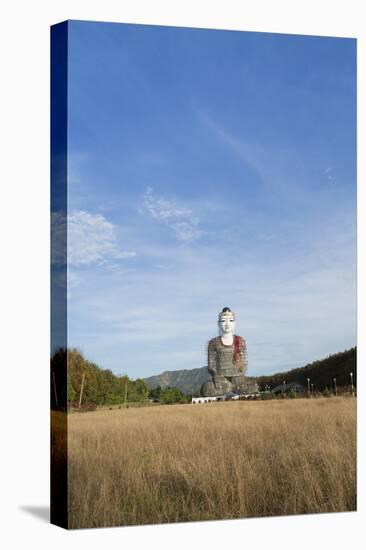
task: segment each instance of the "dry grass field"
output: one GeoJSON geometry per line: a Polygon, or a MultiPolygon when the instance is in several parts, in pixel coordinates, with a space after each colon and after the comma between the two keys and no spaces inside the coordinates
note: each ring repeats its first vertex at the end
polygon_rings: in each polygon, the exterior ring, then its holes
{"type": "Polygon", "coordinates": [[[201,405],[179,405],[121,409],[68,415],[69,458],[69,528],[76,528],[267,516],[356,510],[356,399],[339,397],[333,398],[251,402],[226,402],[201,405]]]}

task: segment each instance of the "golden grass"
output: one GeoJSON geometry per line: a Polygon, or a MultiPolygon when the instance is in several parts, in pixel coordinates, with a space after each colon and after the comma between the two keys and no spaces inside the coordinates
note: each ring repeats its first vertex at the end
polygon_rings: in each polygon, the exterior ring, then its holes
{"type": "Polygon", "coordinates": [[[252,402],[228,402],[199,405],[163,406],[73,414],[69,416],[69,527],[74,528],[236,518],[356,510],[356,399],[339,397],[326,399],[252,402]]]}

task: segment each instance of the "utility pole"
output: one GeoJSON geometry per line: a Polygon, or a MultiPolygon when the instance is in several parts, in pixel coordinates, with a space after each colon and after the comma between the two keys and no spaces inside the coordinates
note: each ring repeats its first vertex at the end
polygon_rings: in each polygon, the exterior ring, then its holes
{"type": "Polygon", "coordinates": [[[83,390],[85,377],[85,373],[84,371],[82,378],[81,388],[80,392],[79,401],[79,410],[81,407],[82,396],[83,390]]]}
{"type": "Polygon", "coordinates": [[[353,378],[353,374],[351,371],[350,375],[351,381],[351,391],[353,397],[354,395],[354,391],[353,378]]]}
{"type": "Polygon", "coordinates": [[[58,405],[58,400],[56,387],[55,374],[53,370],[52,372],[52,376],[54,389],[55,396],[56,408],[58,405]]]}
{"type": "Polygon", "coordinates": [[[336,378],[334,378],[334,382],[335,394],[337,397],[337,387],[336,378]]]}
{"type": "Polygon", "coordinates": [[[127,387],[128,383],[126,380],[125,387],[125,391],[124,402],[125,408],[127,405],[127,387]]]}
{"type": "Polygon", "coordinates": [[[308,386],[308,394],[310,397],[310,379],[308,376],[307,380],[308,386]]]}

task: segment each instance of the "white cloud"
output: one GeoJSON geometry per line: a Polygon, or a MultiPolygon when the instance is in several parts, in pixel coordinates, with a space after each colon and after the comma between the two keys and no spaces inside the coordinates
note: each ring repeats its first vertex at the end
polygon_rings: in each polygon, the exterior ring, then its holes
{"type": "Polygon", "coordinates": [[[185,243],[190,243],[202,236],[203,231],[199,226],[199,218],[195,216],[192,210],[184,207],[178,206],[177,204],[162,197],[155,197],[152,187],[148,187],[143,198],[143,211],[147,212],[152,218],[160,222],[164,223],[173,230],[177,239],[185,243]]]}
{"type": "Polygon", "coordinates": [[[121,260],[130,258],[136,256],[135,252],[121,251],[117,244],[114,225],[99,214],[92,214],[88,212],[80,210],[74,210],[68,217],[68,252],[69,262],[73,265],[87,265],[93,263],[105,264],[113,260],[121,260]]]}
{"type": "Polygon", "coordinates": [[[51,218],[53,239],[52,240],[52,264],[66,264],[66,251],[67,255],[68,265],[73,267],[86,266],[92,264],[109,265],[116,270],[116,261],[131,258],[136,256],[136,252],[126,251],[122,251],[117,244],[115,226],[103,216],[99,214],[92,214],[88,212],[80,210],[74,210],[68,216],[66,222],[66,216],[61,212],[53,212],[51,218]]]}

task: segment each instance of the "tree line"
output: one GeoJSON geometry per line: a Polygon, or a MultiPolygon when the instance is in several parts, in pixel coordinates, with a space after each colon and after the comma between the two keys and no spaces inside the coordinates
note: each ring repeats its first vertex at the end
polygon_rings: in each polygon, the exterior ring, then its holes
{"type": "Polygon", "coordinates": [[[330,355],[326,358],[309,363],[303,367],[266,376],[260,376],[255,379],[262,390],[268,385],[271,389],[282,384],[284,380],[287,383],[299,383],[306,387],[308,383],[308,377],[315,390],[322,391],[333,387],[335,377],[338,388],[345,387],[349,387],[351,383],[351,378],[350,373],[352,373],[353,384],[357,386],[357,348],[355,347],[345,351],[330,355]]]}
{"type": "Polygon", "coordinates": [[[179,389],[175,387],[171,387],[161,388],[161,386],[157,386],[157,387],[149,391],[149,398],[155,401],[159,402],[163,404],[184,403],[189,403],[191,400],[191,395],[183,393],[179,389]]]}
{"type": "MultiPolygon", "coordinates": [[[[116,375],[110,370],[101,368],[84,357],[80,350],[74,348],[58,350],[51,358],[51,409],[67,406],[78,405],[81,397],[81,405],[94,404],[98,406],[109,405],[121,405],[125,403],[146,403],[150,400],[164,404],[183,403],[190,403],[190,395],[184,393],[175,387],[163,388],[159,387],[149,390],[144,380],[140,378],[134,380],[129,378],[126,374],[116,375]]],[[[336,377],[337,388],[349,387],[351,382],[350,375],[352,371],[352,382],[356,388],[357,382],[357,373],[356,369],[357,355],[357,348],[356,347],[331,355],[324,359],[315,361],[303,367],[271,375],[255,377],[259,387],[263,391],[267,386],[271,389],[282,384],[295,382],[307,387],[309,377],[314,390],[323,391],[332,388],[336,377]]]]}
{"type": "Polygon", "coordinates": [[[126,375],[117,376],[110,369],[102,369],[94,363],[86,359],[78,349],[69,349],[67,353],[67,367],[68,371],[67,384],[67,400],[69,404],[79,400],[82,391],[82,402],[91,402],[97,405],[107,405],[120,404],[124,402],[139,402],[146,401],[148,397],[148,389],[144,381],[139,378],[132,380],[126,375]]]}
{"type": "Polygon", "coordinates": [[[119,405],[131,403],[147,403],[150,399],[164,404],[181,403],[189,402],[189,396],[184,394],[178,388],[170,388],[149,390],[144,380],[139,378],[133,380],[125,374],[117,375],[108,369],[102,369],[96,364],[86,359],[79,349],[73,348],[58,350],[51,359],[51,408],[56,408],[67,401],[68,406],[74,406],[78,407],[80,402],[82,408],[93,403],[98,406],[109,405],[119,405]]]}

